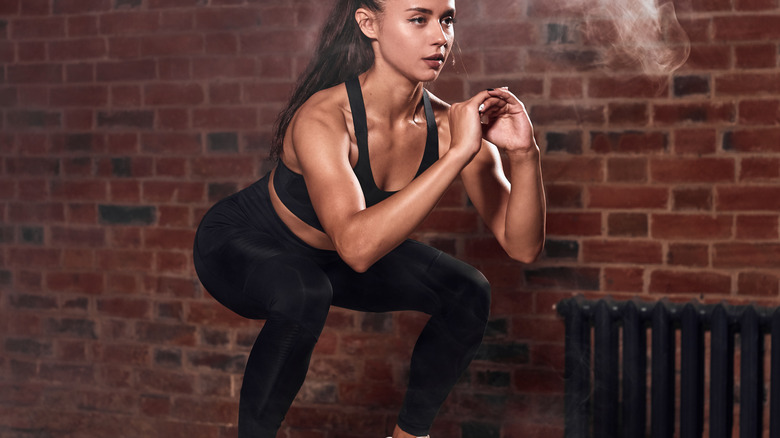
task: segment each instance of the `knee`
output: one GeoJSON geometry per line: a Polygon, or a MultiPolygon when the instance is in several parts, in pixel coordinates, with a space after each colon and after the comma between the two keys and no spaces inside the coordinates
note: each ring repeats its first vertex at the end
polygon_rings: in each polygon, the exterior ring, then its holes
{"type": "Polygon", "coordinates": [[[462,300],[466,306],[472,309],[475,316],[481,321],[485,323],[488,321],[491,301],[491,287],[489,281],[480,271],[472,267],[462,276],[463,294],[462,300]]]}
{"type": "Polygon", "coordinates": [[[324,325],[332,300],[332,287],[327,277],[316,264],[304,259],[296,260],[285,260],[285,257],[275,257],[253,271],[244,288],[244,293],[248,295],[255,294],[258,290],[263,292],[259,294],[267,311],[271,315],[277,315],[299,323],[317,336],[324,325]]]}

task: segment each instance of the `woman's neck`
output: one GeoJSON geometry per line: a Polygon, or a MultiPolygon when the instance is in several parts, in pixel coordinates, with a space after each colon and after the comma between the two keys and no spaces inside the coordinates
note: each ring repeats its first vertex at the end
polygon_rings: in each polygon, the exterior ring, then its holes
{"type": "Polygon", "coordinates": [[[374,113],[392,124],[401,123],[419,122],[423,89],[423,82],[413,82],[398,74],[385,74],[374,66],[359,77],[365,102],[370,102],[366,106],[368,112],[371,108],[380,109],[382,113],[374,113]],[[380,103],[375,105],[369,104],[372,102],[380,103]]]}

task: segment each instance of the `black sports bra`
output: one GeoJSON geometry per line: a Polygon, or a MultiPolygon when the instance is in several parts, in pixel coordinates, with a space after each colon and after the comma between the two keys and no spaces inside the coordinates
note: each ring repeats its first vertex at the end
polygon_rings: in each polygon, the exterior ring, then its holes
{"type": "MultiPolygon", "coordinates": [[[[353,169],[362,189],[367,207],[374,205],[395,193],[390,191],[384,191],[378,188],[373,177],[369,159],[367,136],[368,137],[366,115],[361,88],[358,78],[353,78],[345,83],[351,108],[358,149],[358,161],[353,169]]],[[[276,193],[284,205],[295,215],[309,225],[322,231],[323,229],[312,205],[303,176],[289,169],[280,158],[276,169],[273,182],[276,193]]],[[[419,176],[439,158],[438,143],[438,132],[435,118],[427,91],[423,90],[423,102],[427,126],[427,137],[423,157],[415,177],[419,176]]]]}

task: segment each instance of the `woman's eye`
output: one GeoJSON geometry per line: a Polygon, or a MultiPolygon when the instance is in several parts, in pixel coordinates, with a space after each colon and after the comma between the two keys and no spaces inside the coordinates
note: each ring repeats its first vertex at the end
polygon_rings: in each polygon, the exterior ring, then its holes
{"type": "Polygon", "coordinates": [[[425,22],[425,18],[423,17],[416,17],[409,20],[411,23],[418,24],[424,24],[425,22]]]}
{"type": "Polygon", "coordinates": [[[447,17],[443,19],[442,18],[442,23],[448,26],[452,26],[453,25],[457,22],[455,18],[453,17],[447,17]]]}

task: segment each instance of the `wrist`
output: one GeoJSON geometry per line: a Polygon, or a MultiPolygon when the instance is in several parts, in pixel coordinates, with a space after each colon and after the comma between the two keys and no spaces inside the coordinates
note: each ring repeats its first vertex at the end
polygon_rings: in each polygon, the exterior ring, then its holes
{"type": "Polygon", "coordinates": [[[538,147],[535,143],[533,146],[527,149],[513,150],[505,150],[504,153],[511,164],[517,164],[538,163],[541,154],[538,147]]]}

